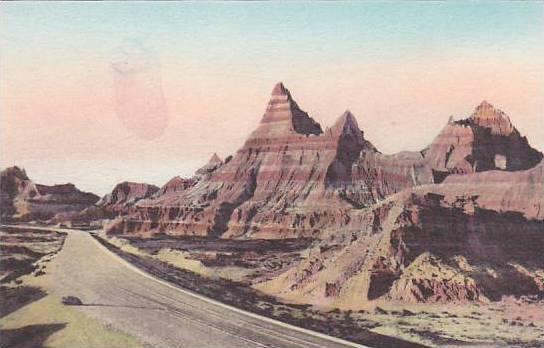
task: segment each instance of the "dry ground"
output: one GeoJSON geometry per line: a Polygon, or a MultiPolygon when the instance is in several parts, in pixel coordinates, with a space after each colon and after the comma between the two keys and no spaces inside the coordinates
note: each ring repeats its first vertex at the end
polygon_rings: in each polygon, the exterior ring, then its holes
{"type": "Polygon", "coordinates": [[[1,253],[0,286],[0,344],[1,348],[76,347],[141,347],[140,343],[134,339],[113,329],[62,303],[61,298],[51,292],[51,281],[47,267],[63,245],[66,234],[59,232],[41,230],[1,227],[0,232],[1,253]]]}
{"type": "MultiPolygon", "coordinates": [[[[365,330],[429,346],[473,347],[544,347],[544,300],[536,298],[506,298],[501,301],[487,304],[474,303],[456,304],[414,304],[382,302],[369,303],[368,309],[354,312],[283,303],[265,297],[253,301],[257,311],[269,316],[301,325],[313,321],[317,324],[327,322],[330,327],[326,329],[344,337],[356,340],[352,331],[365,330]]],[[[284,271],[305,256],[306,249],[310,241],[295,243],[291,241],[283,242],[289,246],[281,251],[282,243],[259,244],[259,241],[224,241],[218,240],[210,242],[200,239],[167,238],[161,237],[152,239],[124,238],[106,238],[124,253],[164,262],[176,268],[191,271],[206,279],[217,280],[225,279],[246,287],[267,277],[284,271]]]]}

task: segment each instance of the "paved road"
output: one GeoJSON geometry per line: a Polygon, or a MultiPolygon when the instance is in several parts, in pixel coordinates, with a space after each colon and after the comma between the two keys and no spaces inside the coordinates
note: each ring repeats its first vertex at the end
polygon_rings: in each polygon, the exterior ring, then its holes
{"type": "Polygon", "coordinates": [[[264,347],[293,348],[307,347],[312,348],[328,347],[332,348],[362,346],[316,334],[241,311],[194,295],[172,286],[143,273],[106,249],[85,232],[70,230],[63,248],[47,267],[47,272],[53,281],[52,290],[60,296],[70,295],[79,297],[86,306],[77,307],[93,317],[100,319],[154,347],[206,347],[221,348],[264,347]]]}

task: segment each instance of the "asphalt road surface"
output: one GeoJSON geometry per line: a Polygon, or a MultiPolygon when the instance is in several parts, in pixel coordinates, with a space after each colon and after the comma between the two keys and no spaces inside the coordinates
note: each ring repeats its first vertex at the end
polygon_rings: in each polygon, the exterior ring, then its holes
{"type": "Polygon", "coordinates": [[[132,336],[153,347],[205,347],[222,348],[263,347],[294,348],[307,347],[311,348],[364,347],[352,343],[298,328],[242,311],[202,297],[173,286],[142,272],[105,248],[86,232],[71,230],[68,233],[64,246],[57,256],[48,265],[46,271],[52,278],[51,290],[60,296],[76,296],[81,299],[84,305],[76,308],[132,336]]]}

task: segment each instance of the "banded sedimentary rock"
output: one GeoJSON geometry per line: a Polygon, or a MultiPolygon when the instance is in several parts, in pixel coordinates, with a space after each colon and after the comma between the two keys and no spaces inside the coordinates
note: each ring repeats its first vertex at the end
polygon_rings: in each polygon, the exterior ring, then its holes
{"type": "Polygon", "coordinates": [[[323,131],[320,125],[298,106],[291,93],[279,82],[273,89],[270,99],[260,123],[237,153],[224,162],[214,155],[206,165],[197,171],[194,185],[172,195],[158,195],[138,202],[135,213],[112,225],[110,233],[164,233],[232,238],[280,238],[304,236],[318,237],[339,229],[356,230],[356,210],[370,206],[397,192],[414,187],[442,182],[447,176],[497,169],[512,171],[533,167],[543,155],[530,147],[527,142],[511,124],[507,116],[487,103],[482,103],[469,118],[458,121],[451,119],[429,147],[421,152],[403,152],[392,155],[381,154],[363,135],[354,116],[348,110],[329,128],[323,131]]]}
{"type": "Polygon", "coordinates": [[[199,180],[207,177],[212,173],[218,169],[223,163],[223,161],[214,153],[207,163],[196,171],[195,174],[195,180],[199,180]]]}
{"type": "Polygon", "coordinates": [[[364,147],[374,148],[365,141],[354,117],[349,111],[344,113],[331,128],[322,131],[321,126],[302,111],[283,84],[279,83],[274,88],[268,105],[259,125],[232,159],[201,179],[193,187],[174,197],[150,199],[138,203],[138,213],[115,224],[110,231],[119,233],[144,231],[229,237],[278,238],[298,236],[314,236],[330,226],[341,226],[349,217],[345,214],[352,206],[339,196],[339,188],[351,183],[351,167],[364,147]]]}
{"type": "Polygon", "coordinates": [[[385,155],[375,151],[362,151],[352,170],[353,185],[346,190],[346,198],[355,205],[361,207],[370,205],[392,194],[414,186],[439,183],[451,175],[461,175],[492,170],[521,171],[534,167],[542,160],[542,153],[532,148],[527,141],[512,124],[508,116],[485,101],[478,106],[470,117],[455,122],[452,117],[439,134],[427,148],[419,152],[410,152],[406,151],[391,155],[385,155]]]}
{"type": "Polygon", "coordinates": [[[423,152],[431,167],[435,176],[435,182],[441,182],[448,174],[463,174],[497,169],[501,170],[516,171],[532,168],[542,160],[542,153],[532,148],[528,143],[526,137],[522,137],[519,132],[512,124],[506,114],[485,101],[483,101],[469,118],[457,121],[450,120],[446,126],[430,146],[423,152]]]}
{"type": "Polygon", "coordinates": [[[304,259],[278,276],[254,285],[262,291],[294,301],[351,309],[364,307],[369,301],[380,299],[415,302],[441,302],[492,301],[507,295],[541,295],[544,291],[543,226],[544,186],[542,154],[529,146],[504,113],[483,102],[470,117],[458,121],[450,120],[429,147],[419,152],[403,152],[391,155],[382,154],[365,138],[354,117],[348,110],[331,127],[324,130],[300,108],[283,84],[274,87],[270,101],[259,125],[233,157],[224,161],[214,158],[198,174],[194,185],[173,194],[157,195],[137,202],[135,211],[112,224],[109,233],[196,235],[226,238],[269,238],[312,237],[316,239],[304,259]]]}
{"type": "Polygon", "coordinates": [[[292,301],[350,309],[364,308],[372,300],[390,300],[410,302],[484,302],[500,300],[503,296],[544,295],[544,258],[541,251],[544,246],[544,215],[541,208],[544,204],[544,162],[531,169],[513,172],[493,171],[448,177],[443,183],[418,187],[395,194],[374,205],[351,214],[351,224],[358,225],[359,229],[346,228],[324,236],[299,264],[273,279],[254,285],[260,290],[292,301]]]}
{"type": "Polygon", "coordinates": [[[478,105],[473,113],[470,117],[470,120],[473,124],[483,128],[489,128],[492,135],[498,135],[507,136],[515,132],[515,130],[508,116],[501,110],[497,109],[485,100],[478,105]]]}
{"type": "Polygon", "coordinates": [[[395,154],[389,155],[382,154],[376,151],[362,151],[359,159],[352,165],[352,184],[346,191],[346,198],[356,206],[361,208],[375,203],[390,195],[411,187],[433,183],[433,174],[428,162],[420,152],[410,152],[406,151],[395,154]]]}

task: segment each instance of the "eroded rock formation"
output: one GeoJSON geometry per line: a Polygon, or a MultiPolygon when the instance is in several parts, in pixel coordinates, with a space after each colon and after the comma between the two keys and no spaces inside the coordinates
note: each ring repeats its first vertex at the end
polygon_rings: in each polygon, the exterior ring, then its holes
{"type": "MultiPolygon", "coordinates": [[[[95,207],[89,207],[79,214],[97,218],[116,218],[108,228],[110,234],[134,234],[147,237],[159,233],[184,236],[193,235],[221,238],[274,239],[308,237],[314,242],[301,262],[267,279],[261,278],[253,285],[262,291],[294,301],[350,309],[361,308],[373,300],[420,302],[439,302],[494,301],[506,295],[544,294],[544,172],[543,154],[532,148],[504,113],[483,101],[468,118],[455,121],[451,119],[428,147],[418,152],[403,152],[389,155],[380,153],[364,136],[351,112],[344,112],[333,125],[325,130],[299,107],[283,84],[277,83],[260,123],[237,152],[223,161],[215,154],[191,179],[173,178],[160,189],[151,185],[128,183],[121,183],[95,207]]],[[[14,201],[20,192],[28,192],[26,173],[16,168],[2,184],[2,203],[14,201]]],[[[70,194],[74,187],[34,187],[43,196],[70,194]]]]}
{"type": "Polygon", "coordinates": [[[97,204],[97,206],[102,208],[107,211],[119,214],[119,213],[128,212],[129,208],[131,207],[140,200],[150,197],[160,190],[157,186],[144,183],[138,183],[125,181],[116,185],[111,193],[106,194],[97,204]]]}
{"type": "Polygon", "coordinates": [[[448,174],[462,174],[492,170],[500,170],[517,171],[532,168],[542,160],[542,154],[530,146],[526,138],[521,136],[519,132],[512,124],[508,116],[485,101],[483,101],[469,118],[457,121],[450,120],[428,149],[422,151],[427,159],[433,172],[435,182],[441,182],[448,174]]]}
{"type": "Polygon", "coordinates": [[[196,180],[194,179],[187,179],[177,176],[170,180],[157,191],[154,196],[158,197],[166,195],[170,195],[179,193],[189,188],[195,184],[196,180]]]}
{"type": "Polygon", "coordinates": [[[455,121],[451,118],[429,147],[419,152],[403,152],[391,155],[382,154],[365,138],[354,116],[347,110],[332,127],[324,130],[300,108],[283,85],[279,84],[273,89],[271,98],[260,124],[232,159],[224,163],[215,158],[198,173],[198,182],[177,194],[147,199],[138,203],[136,211],[112,226],[110,233],[197,235],[226,238],[268,238],[313,237],[315,241],[306,258],[277,277],[254,285],[260,290],[294,301],[351,309],[364,307],[369,301],[382,300],[417,302],[441,302],[494,301],[506,295],[543,294],[544,260],[540,251],[544,246],[544,182],[542,154],[530,146],[503,112],[483,101],[469,118],[455,121]]]}
{"type": "Polygon", "coordinates": [[[341,197],[343,189],[351,182],[351,167],[363,148],[374,149],[364,138],[353,115],[347,110],[332,127],[322,131],[321,126],[301,110],[283,84],[279,83],[274,88],[264,115],[257,129],[253,131],[244,145],[229,162],[220,165],[180,195],[145,200],[138,204],[138,212],[119,222],[110,229],[110,233],[160,232],[183,235],[203,235],[227,238],[240,237],[263,238],[280,238],[318,235],[322,229],[332,226],[341,227],[349,218],[347,212],[353,206],[341,197]]]}
{"type": "Polygon", "coordinates": [[[544,295],[544,257],[541,251],[544,246],[544,216],[541,209],[544,204],[544,162],[536,167],[526,171],[514,172],[495,171],[449,177],[444,183],[415,188],[398,193],[375,205],[358,211],[350,216],[359,229],[344,229],[328,234],[315,244],[307,258],[275,279],[256,285],[258,289],[290,300],[348,309],[364,308],[372,300],[388,300],[414,302],[457,302],[478,301],[483,302],[499,300],[504,296],[544,295]]]}
{"type": "Polygon", "coordinates": [[[254,238],[321,237],[331,231],[361,228],[351,220],[357,220],[357,210],[370,206],[397,192],[419,186],[439,183],[451,175],[463,175],[491,170],[519,171],[533,167],[542,159],[542,154],[530,147],[503,112],[483,102],[468,119],[457,121],[450,120],[430,146],[420,152],[406,152],[390,155],[381,154],[364,136],[351,112],[347,111],[329,128],[322,130],[321,126],[299,107],[282,83],[278,83],[272,90],[271,97],[261,121],[242,147],[232,158],[224,162],[215,155],[195,175],[196,183],[175,194],[152,197],[138,202],[134,213],[112,225],[109,233],[165,233],[179,235],[195,235],[228,238],[254,238]]]}
{"type": "Polygon", "coordinates": [[[47,220],[60,213],[78,212],[92,205],[98,201],[99,197],[91,193],[83,192],[79,190],[72,184],[51,185],[53,186],[36,184],[29,178],[24,170],[16,166],[5,169],[1,173],[0,181],[1,187],[1,207],[2,221],[23,220],[21,221],[38,220],[47,220]]]}

